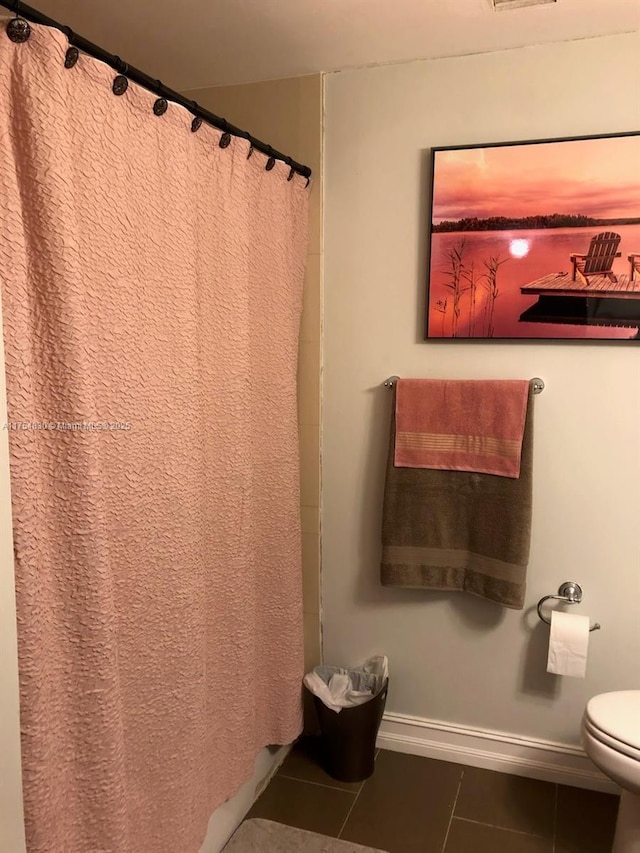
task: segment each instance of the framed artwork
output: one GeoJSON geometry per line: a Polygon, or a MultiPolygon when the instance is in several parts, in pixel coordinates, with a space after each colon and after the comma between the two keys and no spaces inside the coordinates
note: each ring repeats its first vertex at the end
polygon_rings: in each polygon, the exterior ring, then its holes
{"type": "Polygon", "coordinates": [[[432,149],[431,221],[427,300],[427,339],[515,339],[640,340],[640,133],[432,149]]]}

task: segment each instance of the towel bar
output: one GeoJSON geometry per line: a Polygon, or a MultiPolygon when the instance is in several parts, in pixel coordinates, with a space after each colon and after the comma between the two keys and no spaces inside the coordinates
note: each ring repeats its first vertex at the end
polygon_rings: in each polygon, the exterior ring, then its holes
{"type": "MultiPolygon", "coordinates": [[[[545,389],[545,383],[541,378],[535,377],[530,380],[530,384],[532,387],[533,393],[537,394],[541,393],[545,389]]],[[[400,377],[394,375],[387,378],[383,386],[391,388],[396,384],[400,377]]]]}
{"type": "MultiPolygon", "coordinates": [[[[551,620],[543,615],[542,610],[542,605],[549,599],[558,600],[572,604],[582,602],[582,589],[576,582],[564,582],[559,588],[557,595],[548,595],[541,598],[537,605],[537,611],[540,619],[547,624],[551,625],[551,620]]],[[[590,632],[601,629],[600,623],[595,623],[589,630],[590,632]]]]}

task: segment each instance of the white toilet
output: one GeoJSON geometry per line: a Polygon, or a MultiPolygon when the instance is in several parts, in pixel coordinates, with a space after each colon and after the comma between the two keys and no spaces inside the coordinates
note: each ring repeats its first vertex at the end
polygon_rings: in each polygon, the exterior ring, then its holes
{"type": "Polygon", "coordinates": [[[622,788],[622,792],[612,853],[640,853],[640,689],[607,693],[595,696],[587,704],[582,722],[582,738],[585,751],[597,767],[622,788]]]}

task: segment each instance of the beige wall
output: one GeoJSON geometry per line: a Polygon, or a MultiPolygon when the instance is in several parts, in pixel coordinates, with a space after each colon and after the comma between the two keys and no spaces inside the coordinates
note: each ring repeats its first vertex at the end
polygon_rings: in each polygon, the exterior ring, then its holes
{"type": "Polygon", "coordinates": [[[635,344],[423,342],[423,325],[428,197],[428,150],[432,147],[636,130],[640,124],[640,39],[632,34],[497,53],[340,72],[325,77],[325,219],[323,455],[323,627],[325,660],[352,665],[377,652],[389,655],[391,676],[388,711],[571,744],[578,744],[581,713],[588,698],[598,692],[640,687],[640,352],[635,344]],[[380,384],[391,374],[440,378],[543,377],[548,387],[536,401],[533,537],[525,612],[507,611],[474,596],[381,588],[379,579],[381,505],[391,396],[380,384]],[[579,611],[602,623],[602,630],[592,635],[586,681],[546,674],[548,628],[538,621],[534,604],[568,579],[584,585],[584,602],[579,611]]]}
{"type": "Polygon", "coordinates": [[[321,297],[320,286],[321,262],[321,162],[322,130],[322,76],[318,74],[251,84],[193,90],[183,93],[206,108],[312,169],[314,177],[310,200],[310,241],[304,292],[304,302],[299,351],[298,383],[303,555],[303,580],[305,647],[305,663],[307,670],[320,662],[320,610],[319,587],[320,552],[320,380],[321,297]]]}

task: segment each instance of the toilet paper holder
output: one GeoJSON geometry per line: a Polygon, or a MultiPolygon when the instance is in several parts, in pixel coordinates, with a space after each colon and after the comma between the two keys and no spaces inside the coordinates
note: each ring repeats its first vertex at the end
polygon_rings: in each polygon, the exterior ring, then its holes
{"type": "MultiPolygon", "coordinates": [[[[559,600],[570,604],[581,603],[583,592],[579,584],[569,581],[560,585],[557,595],[548,595],[541,598],[537,605],[537,611],[540,619],[547,624],[551,625],[551,620],[544,615],[542,611],[542,605],[548,600],[559,600]]],[[[588,629],[591,632],[602,628],[598,622],[588,629]]]]}

